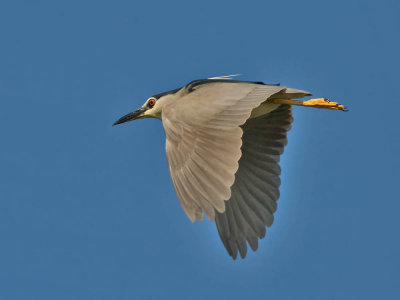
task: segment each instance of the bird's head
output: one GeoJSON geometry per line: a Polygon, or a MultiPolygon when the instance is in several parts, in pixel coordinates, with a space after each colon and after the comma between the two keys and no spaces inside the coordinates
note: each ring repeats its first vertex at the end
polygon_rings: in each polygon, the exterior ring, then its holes
{"type": "Polygon", "coordinates": [[[146,100],[142,107],[134,111],[127,114],[116,121],[113,125],[116,125],[130,121],[137,120],[135,119],[150,118],[154,118],[161,119],[161,115],[163,103],[164,101],[170,94],[166,95],[156,95],[151,97],[146,100]]]}
{"type": "Polygon", "coordinates": [[[179,94],[180,88],[158,94],[151,97],[146,100],[142,107],[122,117],[116,121],[113,125],[117,125],[126,122],[138,119],[147,118],[156,118],[161,120],[162,116],[162,109],[165,103],[171,102],[176,99],[175,95],[179,94]]]}

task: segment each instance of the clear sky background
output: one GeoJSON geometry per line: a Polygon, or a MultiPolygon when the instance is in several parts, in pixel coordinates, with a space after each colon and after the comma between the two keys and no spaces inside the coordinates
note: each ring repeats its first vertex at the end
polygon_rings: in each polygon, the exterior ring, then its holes
{"type": "Polygon", "coordinates": [[[170,1],[0,1],[0,299],[374,299],[400,299],[400,262],[399,133],[400,5],[397,1],[170,1]],[[161,122],[157,120],[141,120],[116,127],[110,126],[116,119],[138,107],[151,95],[179,87],[194,79],[242,73],[241,79],[277,83],[310,91],[317,97],[327,97],[349,106],[349,113],[294,107],[294,126],[289,135],[289,143],[282,158],[282,186],[275,221],[255,253],[250,251],[246,259],[232,261],[220,241],[214,223],[207,221],[192,224],[181,209],[170,179],[165,154],[165,138],[161,122]]]}

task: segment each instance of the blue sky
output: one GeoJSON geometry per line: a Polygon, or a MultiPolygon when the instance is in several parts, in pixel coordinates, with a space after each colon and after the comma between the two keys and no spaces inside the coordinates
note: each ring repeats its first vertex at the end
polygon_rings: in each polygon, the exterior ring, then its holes
{"type": "Polygon", "coordinates": [[[396,299],[400,297],[399,275],[400,259],[398,182],[400,178],[398,109],[400,101],[398,93],[400,64],[399,5],[397,1],[172,1],[2,1],[0,5],[0,126],[1,130],[0,167],[0,299],[264,299],[396,299]],[[192,224],[182,211],[170,180],[165,154],[165,136],[159,120],[141,120],[118,127],[110,126],[116,119],[138,107],[151,95],[180,86],[193,79],[242,73],[241,79],[277,83],[310,91],[317,97],[328,97],[350,107],[348,113],[294,107],[294,124],[281,164],[283,169],[281,193],[275,220],[256,253],[251,252],[245,260],[232,261],[219,240],[214,223],[207,221],[192,224]]]}

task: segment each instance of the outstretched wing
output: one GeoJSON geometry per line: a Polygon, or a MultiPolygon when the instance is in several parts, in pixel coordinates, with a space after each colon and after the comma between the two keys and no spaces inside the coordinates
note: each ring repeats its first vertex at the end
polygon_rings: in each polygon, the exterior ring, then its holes
{"type": "Polygon", "coordinates": [[[235,180],[235,174],[239,167],[239,160],[241,156],[242,136],[243,131],[241,127],[249,117],[252,110],[273,95],[285,89],[285,87],[264,85],[255,83],[240,82],[217,80],[208,80],[204,83],[196,81],[177,92],[176,98],[163,106],[162,119],[166,137],[166,151],[171,175],[178,197],[185,212],[192,221],[196,219],[202,220],[203,212],[213,221],[215,217],[215,211],[221,213],[225,212],[225,200],[231,199],[231,187],[235,180]]]}
{"type": "Polygon", "coordinates": [[[243,136],[242,155],[239,161],[239,168],[235,175],[235,181],[231,189],[231,197],[226,203],[226,211],[222,213],[216,212],[216,224],[221,239],[229,254],[235,259],[239,250],[242,259],[246,256],[247,249],[246,240],[254,251],[258,248],[258,238],[264,238],[266,231],[265,227],[273,223],[273,214],[277,208],[276,202],[279,197],[280,176],[281,170],[278,163],[287,141],[286,136],[293,120],[290,105],[283,105],[268,114],[248,120],[243,126],[243,136]]]}

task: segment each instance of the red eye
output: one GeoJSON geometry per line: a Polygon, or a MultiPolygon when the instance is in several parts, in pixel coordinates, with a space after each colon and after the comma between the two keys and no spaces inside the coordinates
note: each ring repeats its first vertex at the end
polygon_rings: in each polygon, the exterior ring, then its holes
{"type": "Polygon", "coordinates": [[[148,101],[148,105],[151,107],[153,107],[155,105],[156,101],[155,99],[151,99],[148,101]]]}

